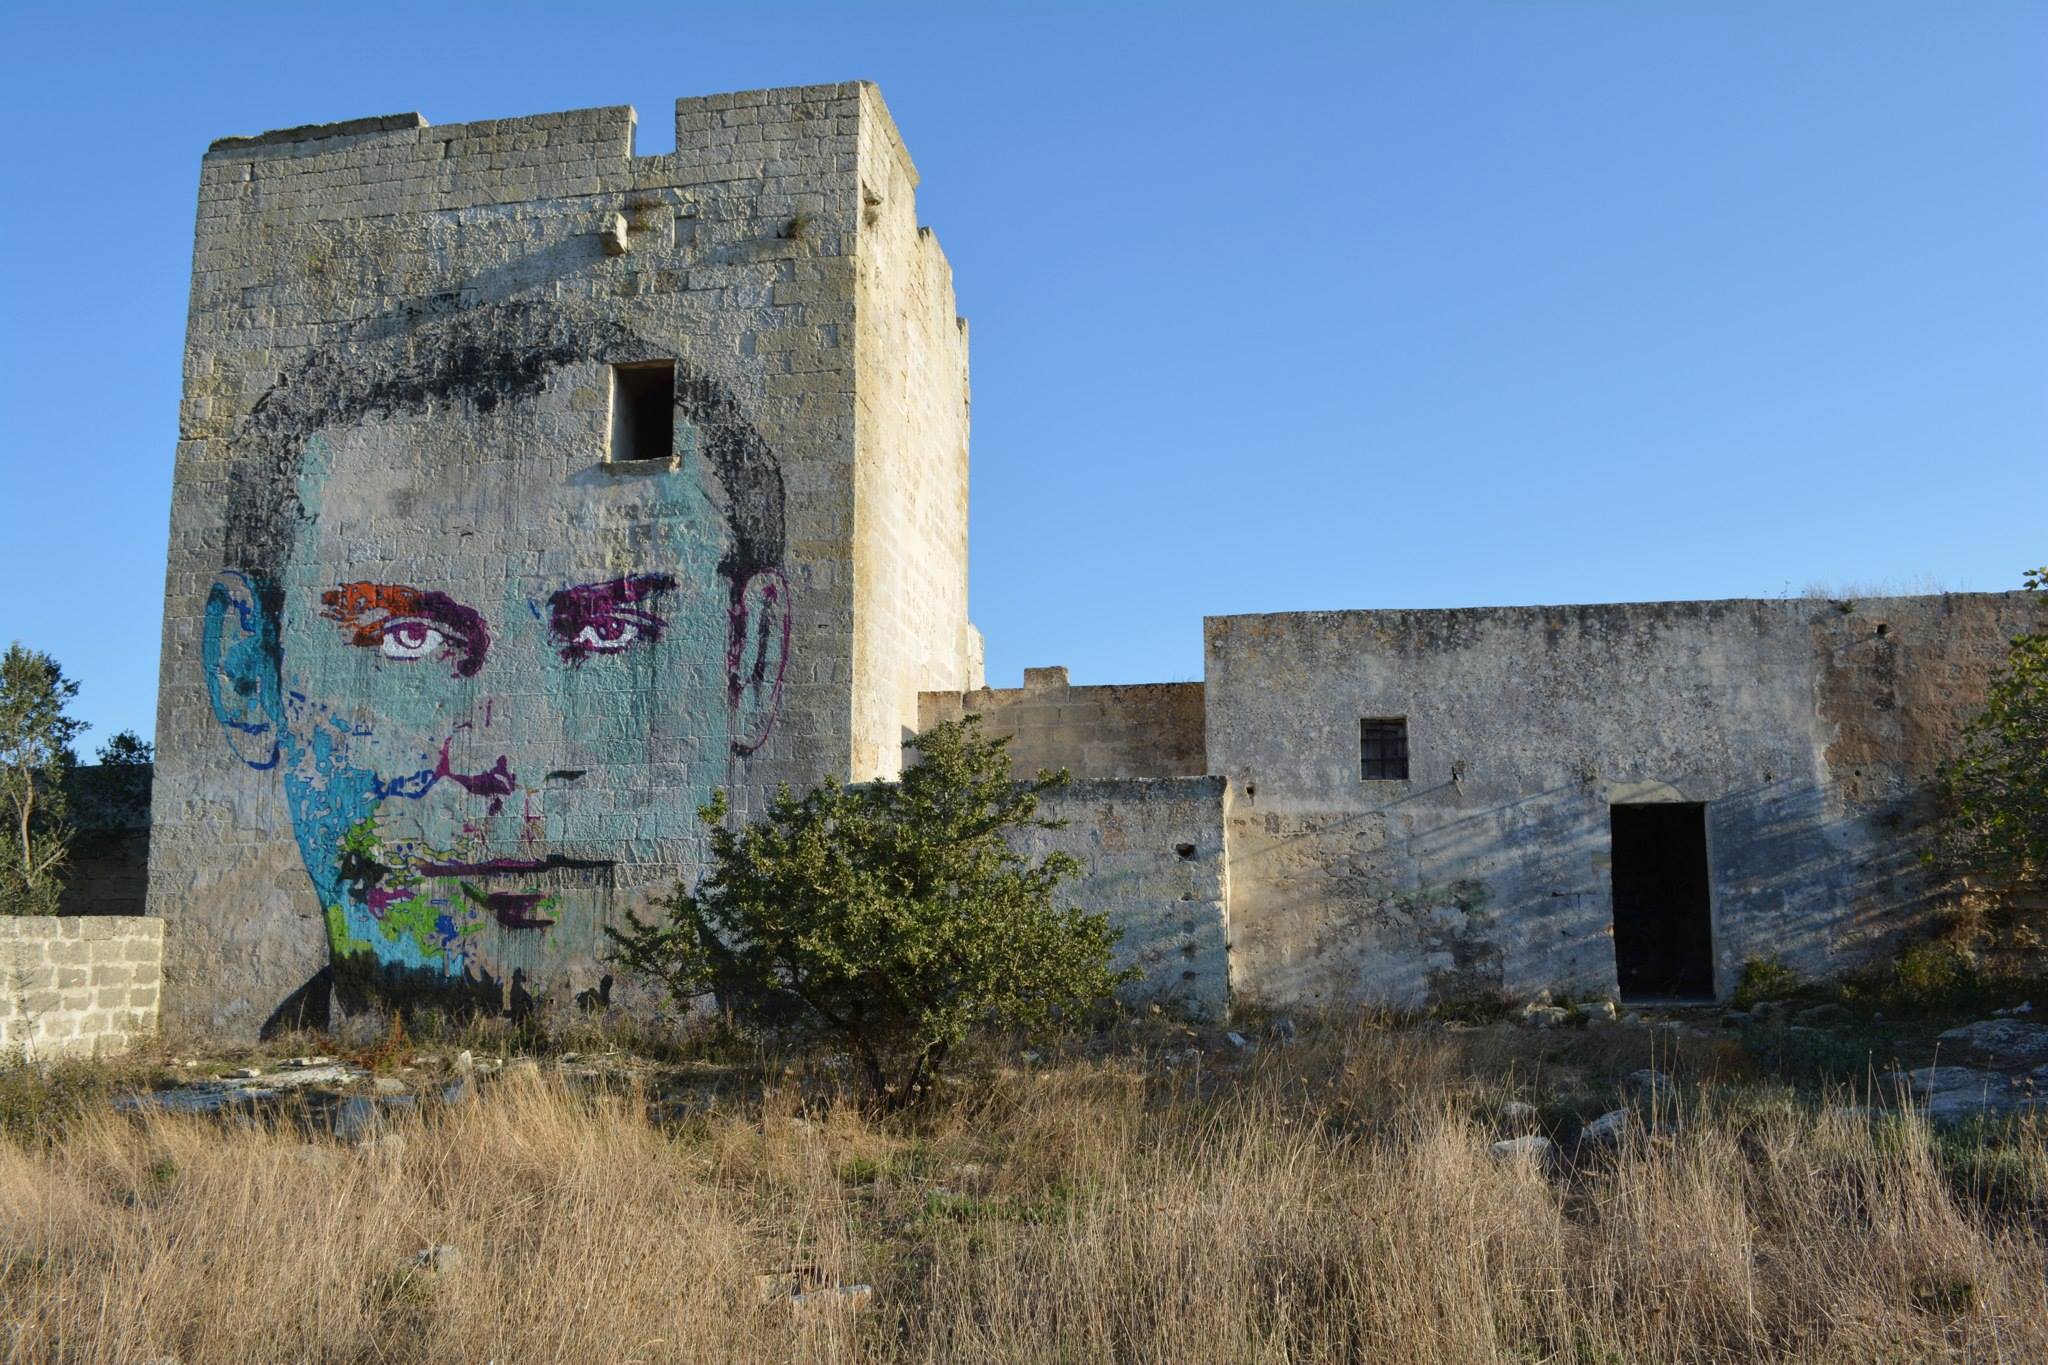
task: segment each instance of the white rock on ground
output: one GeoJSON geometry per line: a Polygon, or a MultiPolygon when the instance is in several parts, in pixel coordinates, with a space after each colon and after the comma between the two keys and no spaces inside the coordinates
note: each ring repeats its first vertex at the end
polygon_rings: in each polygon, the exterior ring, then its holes
{"type": "Polygon", "coordinates": [[[1555,1145],[1547,1136],[1530,1135],[1493,1142],[1489,1150],[1494,1160],[1505,1162],[1523,1162],[1547,1168],[1555,1162],[1558,1154],[1555,1145]]]}
{"type": "Polygon", "coordinates": [[[1938,1036],[1943,1042],[1960,1044],[1988,1057],[2005,1060],[2048,1061],[2048,1025],[2007,1018],[1983,1020],[1946,1031],[1938,1036]]]}
{"type": "Polygon", "coordinates": [[[1605,1146],[1618,1146],[1627,1138],[1634,1124],[1634,1117],[1629,1110],[1621,1109],[1606,1113],[1586,1125],[1582,1131],[1582,1139],[1605,1146]]]}

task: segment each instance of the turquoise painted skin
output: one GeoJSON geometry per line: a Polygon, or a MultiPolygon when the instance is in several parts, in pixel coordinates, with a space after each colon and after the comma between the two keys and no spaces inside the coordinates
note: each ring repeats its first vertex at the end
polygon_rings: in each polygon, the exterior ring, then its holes
{"type": "MultiPolygon", "coordinates": [[[[729,542],[695,459],[651,475],[591,477],[588,462],[532,449],[520,403],[470,417],[469,443],[500,458],[463,457],[458,477],[421,467],[407,426],[372,422],[312,438],[297,487],[304,513],[283,571],[281,611],[273,622],[252,583],[224,573],[210,600],[204,648],[214,709],[244,759],[280,769],[299,850],[326,917],[333,955],[462,980],[549,986],[588,984],[601,969],[602,930],[645,884],[665,885],[699,837],[695,809],[732,775],[734,739],[753,740],[773,721],[779,687],[729,688],[734,597],[716,568],[729,542]],[[279,668],[263,644],[274,630],[279,668]]],[[[779,681],[787,632],[782,577],[772,571],[750,580],[737,609],[748,659],[769,655],[764,677],[779,681]]]]}

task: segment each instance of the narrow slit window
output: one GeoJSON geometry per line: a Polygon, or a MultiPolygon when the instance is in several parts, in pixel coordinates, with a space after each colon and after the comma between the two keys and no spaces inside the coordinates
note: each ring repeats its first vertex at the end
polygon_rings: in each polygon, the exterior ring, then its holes
{"type": "Polygon", "coordinates": [[[1402,718],[1369,718],[1361,720],[1361,780],[1407,780],[1409,775],[1406,719],[1402,718]]]}
{"type": "Polygon", "coordinates": [[[613,366],[612,376],[612,404],[609,460],[617,463],[668,459],[673,452],[674,428],[674,363],[666,361],[613,366]]]}

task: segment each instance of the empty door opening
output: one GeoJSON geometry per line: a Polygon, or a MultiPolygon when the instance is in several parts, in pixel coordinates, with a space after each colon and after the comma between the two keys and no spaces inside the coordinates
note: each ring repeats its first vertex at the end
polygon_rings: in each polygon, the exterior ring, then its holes
{"type": "Polygon", "coordinates": [[[1711,910],[1703,803],[1619,803],[1611,806],[1612,874],[1614,942],[1620,991],[1624,1000],[1712,1000],[1714,992],[1711,910]]]}

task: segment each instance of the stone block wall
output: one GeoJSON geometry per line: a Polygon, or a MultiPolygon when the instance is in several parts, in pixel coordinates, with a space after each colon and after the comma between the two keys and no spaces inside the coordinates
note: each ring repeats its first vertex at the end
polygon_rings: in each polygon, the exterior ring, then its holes
{"type": "Polygon", "coordinates": [[[886,112],[864,120],[859,163],[862,215],[854,345],[856,447],[853,576],[855,636],[853,774],[856,780],[896,777],[904,732],[917,725],[920,689],[981,686],[981,640],[967,620],[969,398],[966,321],[956,314],[951,268],[932,230],[917,223],[915,193],[919,175],[886,112]]]}
{"type": "Polygon", "coordinates": [[[921,693],[919,700],[918,728],[972,714],[981,715],[986,733],[1009,736],[1013,769],[1021,780],[1043,769],[1066,768],[1076,780],[1199,776],[1208,772],[1204,734],[1204,688],[1201,682],[1070,687],[1065,667],[1027,668],[1023,688],[921,693]]]}
{"type": "Polygon", "coordinates": [[[64,916],[141,916],[146,908],[150,830],[147,825],[131,829],[82,831],[73,842],[59,905],[64,916]]]}
{"type": "Polygon", "coordinates": [[[977,645],[965,615],[965,343],[942,254],[916,220],[909,160],[876,90],[853,82],[678,100],[674,153],[636,156],[632,108],[613,107],[437,127],[413,113],[220,141],[202,159],[166,594],[149,906],[166,920],[174,1011],[194,1024],[247,1035],[343,961],[385,989],[444,992],[486,1004],[613,999],[602,928],[702,865],[698,804],[719,787],[743,820],[775,786],[880,772],[923,687],[970,685],[977,645]],[[674,367],[671,448],[651,457],[616,454],[625,372],[651,363],[674,367]]]}
{"type": "Polygon", "coordinates": [[[161,920],[129,916],[0,916],[0,1058],[112,1055],[156,1031],[159,1016],[164,928],[161,920]]]}
{"type": "Polygon", "coordinates": [[[1712,970],[1717,994],[1731,990],[1748,958],[1774,956],[1806,974],[1827,974],[1886,950],[1934,909],[1940,894],[1918,861],[1928,815],[1927,782],[1952,750],[2014,634],[2048,627],[2048,603],[2039,594],[2006,593],[1834,602],[1753,600],[1429,611],[1321,612],[1211,618],[1206,622],[1208,757],[1228,783],[1233,989],[1274,1000],[1421,1005],[1442,999],[1559,989],[1611,995],[1616,989],[1609,808],[1615,803],[1674,802],[1703,805],[1711,890],[1712,970]],[[1408,779],[1364,780],[1360,754],[1360,720],[1392,717],[1407,721],[1408,779]]]}
{"type": "Polygon", "coordinates": [[[1040,814],[1067,823],[1063,829],[1021,831],[1016,845],[1032,859],[1057,850],[1079,859],[1085,871],[1059,893],[1063,902],[1106,915],[1123,934],[1117,953],[1118,967],[1136,966],[1142,975],[1125,992],[1131,1000],[1163,1002],[1203,1018],[1220,1019],[1227,1013],[1229,997],[1227,887],[1223,831],[1224,782],[1212,777],[1076,781],[1045,799],[1040,814]]]}

